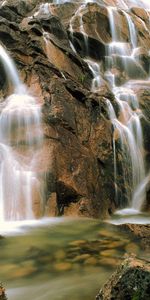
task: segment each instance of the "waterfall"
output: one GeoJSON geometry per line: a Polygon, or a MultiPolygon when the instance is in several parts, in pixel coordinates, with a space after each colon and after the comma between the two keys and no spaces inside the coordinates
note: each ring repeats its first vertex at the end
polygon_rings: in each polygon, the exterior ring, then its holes
{"type": "Polygon", "coordinates": [[[3,47],[0,45],[0,58],[4,66],[8,79],[12,82],[14,89],[14,93],[6,98],[3,102],[0,103],[0,112],[1,110],[0,119],[0,221],[4,221],[28,219],[34,219],[33,204],[32,203],[34,196],[39,197],[41,193],[39,180],[35,168],[35,158],[41,146],[43,137],[41,126],[41,113],[40,104],[38,104],[35,98],[29,94],[26,87],[24,86],[19,78],[17,71],[13,62],[3,47]]]}
{"type": "Polygon", "coordinates": [[[91,89],[92,92],[97,92],[101,86],[102,82],[102,79],[100,73],[100,65],[97,63],[89,59],[85,59],[85,60],[87,63],[93,75],[93,77],[91,89]]]}
{"type": "Polygon", "coordinates": [[[36,17],[36,18],[40,15],[47,15],[45,16],[50,15],[50,4],[48,3],[43,3],[45,4],[41,4],[39,7],[38,11],[36,13],[35,11],[34,17],[36,17]]]}
{"type": "Polygon", "coordinates": [[[81,31],[84,40],[84,44],[86,55],[87,57],[88,55],[88,36],[85,32],[84,27],[82,16],[82,11],[86,8],[86,4],[82,4],[77,10],[70,20],[69,24],[69,28],[71,36],[72,36],[72,41],[74,37],[73,36],[73,27],[75,18],[78,17],[79,19],[80,33],[81,31]]]}
{"type": "Polygon", "coordinates": [[[1,45],[0,46],[0,59],[2,62],[7,75],[16,90],[21,87],[22,84],[20,80],[16,69],[12,60],[1,45]]]}
{"type": "Polygon", "coordinates": [[[137,46],[137,35],[135,26],[131,18],[128,13],[124,11],[125,12],[123,12],[126,18],[128,24],[130,36],[130,39],[132,47],[134,50],[137,46]]]}
{"type": "MultiPolygon", "coordinates": [[[[140,209],[142,205],[141,197],[143,200],[145,197],[145,189],[143,188],[141,193],[137,193],[141,184],[145,179],[145,168],[144,164],[143,143],[143,138],[141,125],[140,121],[142,113],[139,109],[137,97],[131,89],[125,86],[117,87],[116,84],[115,76],[112,72],[111,65],[108,64],[107,68],[107,72],[112,75],[113,80],[112,89],[113,93],[114,93],[119,110],[118,118],[114,117],[111,118],[111,122],[118,131],[122,153],[122,170],[126,170],[126,174],[124,174],[124,183],[128,183],[130,190],[126,187],[126,193],[129,200],[130,198],[128,205],[134,208],[140,209]],[[134,203],[141,203],[141,205],[137,204],[134,203]],[[135,197],[136,194],[136,200],[134,202],[135,197]]],[[[108,12],[112,37],[112,42],[108,46],[108,55],[112,61],[116,58],[112,55],[117,53],[123,61],[125,71],[128,72],[128,58],[131,54],[127,52],[127,43],[120,43],[120,37],[117,31],[117,15],[119,12],[115,8],[108,7],[108,12]]],[[[125,11],[124,13],[128,24],[129,30],[130,44],[133,50],[134,50],[137,45],[137,41],[136,32],[134,25],[129,15],[125,11]]],[[[115,165],[114,169],[116,173],[118,168],[115,165]]],[[[114,147],[114,151],[118,151],[116,145],[114,147]]],[[[116,179],[118,174],[113,175],[116,179]]],[[[115,158],[118,154],[114,154],[115,158]]]]}
{"type": "MultiPolygon", "coordinates": [[[[149,179],[149,174],[146,174],[144,157],[143,136],[141,121],[143,115],[138,102],[138,98],[130,81],[131,78],[130,73],[139,71],[144,73],[142,66],[135,54],[138,49],[138,30],[136,30],[136,23],[130,8],[135,6],[144,7],[147,11],[150,7],[148,3],[144,0],[120,0],[112,1],[113,8],[108,0],[92,0],[78,1],[56,0],[50,2],[39,4],[38,9],[31,18],[37,18],[42,15],[47,18],[53,13],[53,3],[60,9],[59,5],[69,2],[77,4],[77,10],[72,15],[69,25],[66,21],[71,37],[70,46],[75,55],[77,55],[77,47],[74,41],[74,28],[78,27],[82,38],[81,44],[85,61],[88,65],[93,77],[91,85],[91,91],[97,93],[101,90],[104,80],[107,80],[108,84],[114,95],[115,107],[110,101],[106,99],[109,118],[112,125],[112,141],[114,173],[115,199],[116,205],[122,208],[125,204],[126,206],[139,211],[141,209],[145,199],[146,189],[149,179]],[[101,57],[99,62],[92,57],[99,57],[91,55],[92,47],[89,49],[89,42],[92,43],[93,34],[95,30],[91,30],[89,40],[86,28],[86,18],[83,18],[84,13],[88,11],[93,12],[91,3],[101,4],[106,10],[106,15],[108,15],[111,40],[105,47],[105,58],[104,74],[102,75],[102,70],[103,63],[101,57]],[[124,38],[117,25],[120,19],[122,15],[127,26],[128,36],[124,38]],[[123,81],[119,72],[119,63],[123,71],[123,81]],[[119,176],[122,175],[122,187],[119,186],[120,182],[119,176]],[[126,202],[122,198],[123,192],[125,196],[126,202]]],[[[0,221],[11,220],[34,219],[34,203],[41,203],[41,185],[38,173],[36,169],[36,160],[39,154],[43,140],[43,135],[41,127],[41,107],[37,100],[30,94],[25,86],[20,79],[14,63],[4,48],[0,44],[0,60],[4,67],[9,82],[15,91],[0,103],[0,221]]],[[[48,56],[50,57],[48,50],[49,42],[49,34],[43,30],[43,37],[48,56]]],[[[145,31],[149,31],[142,19],[138,18],[138,22],[143,26],[145,31]]],[[[66,79],[65,75],[61,72],[62,76],[66,79]]]]}
{"type": "MultiPolygon", "coordinates": [[[[139,211],[143,205],[146,195],[146,184],[147,186],[149,176],[146,176],[144,156],[143,135],[141,124],[142,112],[139,107],[138,98],[132,87],[130,84],[130,79],[131,67],[132,69],[132,73],[137,72],[137,68],[141,73],[144,72],[140,63],[134,56],[135,50],[138,46],[138,42],[136,28],[131,16],[129,8],[130,7],[134,6],[134,1],[121,0],[123,1],[117,1],[120,11],[116,6],[110,7],[106,0],[106,8],[107,8],[112,39],[110,43],[106,45],[105,68],[105,78],[109,83],[115,98],[116,104],[118,108],[116,113],[110,101],[106,101],[109,117],[113,126],[113,136],[112,141],[114,165],[114,179],[116,195],[115,198],[116,204],[121,207],[127,206],[131,208],[139,211]],[[114,66],[117,66],[119,60],[127,77],[126,84],[117,84],[117,77],[114,71],[114,66]],[[128,30],[128,40],[124,41],[117,25],[119,21],[120,14],[124,15],[128,30]],[[126,197],[127,201],[125,204],[118,192],[119,178],[120,175],[122,175],[124,194],[126,197]],[[121,162],[118,162],[119,155],[121,158],[121,162]],[[121,174],[119,174],[120,170],[121,167],[121,174]]],[[[87,63],[93,75],[91,90],[93,92],[98,92],[102,85],[103,81],[100,68],[100,63],[92,60],[89,56],[88,45],[88,36],[84,29],[83,18],[83,13],[87,8],[85,3],[95,2],[99,5],[99,1],[83,1],[73,16],[70,21],[70,30],[72,37],[72,44],[73,42],[73,31],[74,23],[77,17],[79,21],[79,29],[84,39],[85,57],[84,59],[87,63]]],[[[145,5],[145,2],[137,1],[135,2],[140,6],[145,5]]]]}

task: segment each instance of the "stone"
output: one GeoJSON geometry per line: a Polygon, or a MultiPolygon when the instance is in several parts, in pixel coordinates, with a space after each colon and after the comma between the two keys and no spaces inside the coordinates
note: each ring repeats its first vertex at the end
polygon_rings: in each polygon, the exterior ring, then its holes
{"type": "Polygon", "coordinates": [[[73,260],[73,262],[78,263],[80,263],[85,262],[86,264],[86,260],[90,258],[90,255],[88,254],[80,254],[82,255],[77,255],[73,260]]]}
{"type": "Polygon", "coordinates": [[[72,269],[72,264],[68,262],[64,262],[62,263],[55,263],[53,266],[54,270],[60,272],[58,271],[62,272],[69,271],[72,269]]]}
{"type": "Polygon", "coordinates": [[[0,284],[0,300],[7,300],[6,294],[5,293],[5,288],[3,287],[1,283],[0,284]]]}
{"type": "Polygon", "coordinates": [[[105,257],[105,256],[108,257],[106,256],[110,257],[108,256],[112,257],[110,256],[114,257],[116,254],[116,250],[114,249],[108,249],[101,251],[100,254],[101,255],[105,257]]]}
{"type": "Polygon", "coordinates": [[[69,243],[70,246],[78,246],[76,247],[81,246],[86,244],[86,240],[76,240],[69,243]]]}
{"type": "Polygon", "coordinates": [[[91,265],[92,266],[97,265],[97,261],[98,262],[96,258],[91,256],[92,257],[87,258],[84,263],[86,265],[91,265]]]}
{"type": "Polygon", "coordinates": [[[139,259],[137,259],[133,257],[129,257],[124,260],[124,262],[118,267],[117,271],[116,271],[102,288],[99,293],[96,297],[96,300],[109,300],[116,299],[114,300],[133,299],[147,300],[149,299],[150,285],[150,264],[139,259]]]}
{"type": "MultiPolygon", "coordinates": [[[[150,248],[150,225],[132,224],[122,224],[124,225],[120,225],[121,230],[129,232],[135,238],[141,243],[143,248],[149,250],[150,248]]],[[[134,252],[134,249],[133,250],[134,252]]]]}
{"type": "Polygon", "coordinates": [[[106,256],[108,257],[104,257],[104,256],[98,260],[100,261],[98,262],[100,266],[106,266],[104,267],[114,269],[114,267],[116,267],[121,261],[122,260],[117,258],[106,256]]]}

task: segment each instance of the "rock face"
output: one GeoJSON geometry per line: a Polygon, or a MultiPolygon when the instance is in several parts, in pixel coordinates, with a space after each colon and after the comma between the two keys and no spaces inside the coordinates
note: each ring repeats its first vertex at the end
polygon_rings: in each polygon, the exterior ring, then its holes
{"type": "MultiPolygon", "coordinates": [[[[104,5],[106,1],[102,1],[101,6],[94,3],[84,5],[80,8],[79,1],[57,5],[47,1],[42,1],[27,0],[16,1],[8,0],[0,3],[0,42],[8,51],[14,60],[19,71],[21,79],[26,83],[33,96],[37,97],[42,106],[44,141],[44,145],[38,156],[36,168],[43,186],[45,196],[42,205],[35,192],[33,206],[36,217],[47,215],[75,215],[99,217],[105,217],[112,212],[118,205],[115,200],[114,163],[113,144],[112,140],[113,130],[107,107],[107,100],[116,103],[107,83],[103,77],[103,85],[96,94],[91,92],[91,86],[93,75],[87,64],[83,59],[86,53],[85,42],[85,36],[81,31],[81,10],[84,31],[88,37],[89,57],[98,60],[104,70],[104,58],[107,49],[106,44],[112,40],[108,16],[108,11],[104,5]],[[72,50],[73,46],[79,54],[72,50]],[[71,27],[75,33],[72,34],[71,27]]],[[[138,43],[141,50],[136,54],[143,63],[142,76],[146,78],[148,71],[149,57],[147,51],[149,44],[148,33],[141,20],[139,10],[135,8],[131,11],[139,32],[139,38],[138,43]]],[[[0,90],[1,98],[5,97],[13,90],[6,80],[6,75],[0,62],[0,90]]],[[[124,14],[120,11],[120,26],[119,30],[124,41],[128,40],[129,29],[124,14]]],[[[145,121],[145,147],[147,151],[147,157],[149,157],[149,148],[147,128],[149,121],[145,121]]],[[[115,68],[120,80],[124,75],[118,59],[115,68]]],[[[141,103],[148,116],[149,105],[141,103]]],[[[148,27],[147,15],[143,13],[142,18],[148,27]]],[[[148,96],[143,93],[141,98],[148,96]]],[[[132,78],[132,73],[127,75],[132,78]]]]}
{"type": "Polygon", "coordinates": [[[112,276],[104,286],[97,296],[96,295],[96,300],[114,300],[112,299],[119,300],[132,299],[147,300],[149,299],[150,291],[150,264],[148,263],[135,258],[127,258],[114,274],[112,276]]]}
{"type": "MultiPolygon", "coordinates": [[[[39,174],[39,178],[44,178],[44,204],[41,206],[37,197],[36,192],[33,198],[33,207],[36,218],[45,215],[66,215],[105,216],[113,209],[113,192],[114,188],[113,177],[112,128],[107,112],[105,96],[112,98],[112,94],[107,87],[107,94],[98,95],[92,94],[90,90],[92,75],[86,63],[77,55],[71,50],[67,33],[57,16],[46,16],[41,13],[37,14],[33,12],[34,17],[30,17],[30,12],[34,6],[34,1],[26,2],[22,1],[15,7],[15,2],[9,1],[0,8],[0,29],[1,43],[7,48],[14,60],[20,73],[22,80],[28,85],[31,93],[37,97],[42,105],[43,119],[44,143],[43,147],[38,156],[36,170],[39,174]],[[43,31],[49,32],[48,39],[43,35],[43,31]]],[[[0,79],[1,93],[5,97],[11,88],[6,81],[6,75],[3,69],[0,79]]]]}

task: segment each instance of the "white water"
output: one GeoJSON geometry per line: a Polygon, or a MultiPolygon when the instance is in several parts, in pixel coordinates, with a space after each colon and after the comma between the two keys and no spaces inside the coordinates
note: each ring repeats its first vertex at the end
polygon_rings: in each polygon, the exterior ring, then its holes
{"type": "MultiPolygon", "coordinates": [[[[77,17],[79,20],[79,28],[80,26],[79,30],[82,34],[84,40],[84,44],[85,48],[86,56],[88,56],[88,36],[85,32],[84,27],[82,16],[82,13],[86,7],[86,4],[82,4],[77,10],[70,20],[69,25],[69,29],[72,36],[72,41],[73,39],[73,34],[74,22],[77,17]]],[[[72,49],[72,46],[71,47],[72,49]]]]}
{"type": "MultiPolygon", "coordinates": [[[[34,148],[34,154],[36,154],[42,142],[41,117],[40,106],[34,98],[28,94],[26,87],[23,86],[13,62],[1,45],[0,48],[0,57],[8,77],[14,88],[14,94],[9,96],[0,106],[1,111],[0,120],[0,148],[1,154],[0,177],[0,216],[1,220],[10,219],[34,219],[33,208],[33,194],[36,192],[40,196],[41,192],[38,177],[35,171],[35,159],[29,149],[34,148]]],[[[120,0],[117,7],[113,7],[107,6],[110,22],[112,37],[112,41],[109,45],[106,59],[107,67],[106,77],[111,84],[120,112],[117,116],[111,104],[107,102],[110,118],[114,127],[114,132],[119,134],[120,146],[122,153],[122,169],[126,168],[127,158],[132,171],[128,170],[122,174],[125,182],[126,180],[131,183],[131,188],[126,190],[127,198],[133,200],[128,203],[133,208],[140,210],[145,198],[145,191],[148,181],[145,172],[144,163],[142,130],[140,120],[142,114],[139,109],[138,100],[131,87],[124,86],[120,87],[116,87],[116,75],[112,72],[111,67],[115,61],[115,56],[119,55],[123,63],[125,72],[128,73],[131,60],[136,62],[133,54],[138,45],[136,29],[128,8],[135,6],[144,7],[148,10],[150,6],[146,1],[134,1],[120,0]],[[123,42],[117,28],[117,20],[119,17],[119,13],[118,7],[126,10],[121,12],[125,15],[129,30],[129,43],[123,42]]],[[[86,61],[93,74],[93,78],[91,90],[97,93],[101,87],[102,80],[99,62],[93,61],[88,57],[88,37],[84,29],[83,16],[83,12],[86,8],[86,4],[90,2],[102,3],[103,1],[76,1],[81,4],[70,20],[70,30],[73,36],[74,22],[78,16],[80,31],[83,35],[86,52],[86,61]]],[[[117,188],[117,178],[118,174],[117,157],[117,149],[116,138],[113,136],[114,164],[114,177],[116,192],[116,198],[118,197],[117,188]]],[[[39,6],[39,10],[34,16],[38,17],[39,14],[51,15],[51,4],[46,3],[39,6]]],[[[56,1],[52,2],[56,4],[61,4],[75,1],[56,1]]],[[[70,43],[72,50],[76,52],[73,44],[70,43]]],[[[107,0],[103,2],[108,4],[107,0]]]]}
{"type": "Polygon", "coordinates": [[[50,15],[50,4],[48,3],[42,3],[39,7],[38,11],[34,14],[34,17],[38,17],[40,15],[50,15]]]}
{"type": "Polygon", "coordinates": [[[89,59],[85,59],[85,60],[87,63],[92,73],[93,77],[91,89],[92,92],[96,92],[99,91],[100,88],[102,84],[102,80],[100,72],[100,65],[96,62],[89,59]]]}
{"type": "Polygon", "coordinates": [[[39,180],[35,171],[35,160],[38,150],[41,146],[43,137],[41,127],[41,114],[40,107],[35,98],[30,95],[25,87],[20,80],[14,64],[5,50],[1,45],[0,48],[0,58],[6,71],[6,74],[9,80],[13,85],[14,89],[14,93],[1,102],[0,107],[1,114],[0,115],[0,221],[3,222],[9,220],[19,220],[32,219],[34,218],[33,207],[33,199],[35,196],[40,198],[41,193],[39,180]]]}
{"type": "Polygon", "coordinates": [[[124,14],[126,18],[128,24],[130,36],[130,39],[132,47],[134,50],[137,46],[137,34],[135,26],[131,18],[128,13],[124,11],[124,14]]]}
{"type": "MultiPolygon", "coordinates": [[[[110,102],[107,102],[108,108],[109,116],[114,127],[114,135],[119,138],[113,137],[114,165],[114,176],[116,195],[116,203],[120,202],[118,194],[117,179],[119,175],[118,166],[118,151],[121,151],[122,169],[122,174],[124,185],[126,182],[125,191],[129,207],[133,210],[140,211],[145,200],[146,187],[148,183],[145,168],[143,145],[143,136],[141,124],[142,113],[140,109],[139,110],[138,98],[129,83],[118,87],[116,83],[117,79],[116,75],[113,69],[117,61],[118,56],[127,76],[130,80],[131,73],[138,72],[145,74],[138,60],[134,59],[134,53],[138,46],[137,34],[135,25],[130,13],[129,8],[135,5],[141,7],[142,5],[147,9],[149,8],[144,1],[117,1],[117,7],[113,7],[107,6],[108,13],[111,31],[112,41],[107,47],[106,66],[107,70],[106,71],[105,76],[110,84],[113,92],[115,96],[119,111],[117,116],[110,102]],[[124,14],[128,27],[128,32],[129,36],[128,41],[122,41],[122,37],[117,24],[119,21],[120,13],[124,14]],[[124,10],[122,12],[118,10],[118,6],[124,10]],[[120,150],[118,150],[118,141],[120,145],[120,150]]],[[[83,13],[87,8],[83,2],[71,19],[70,24],[70,30],[73,36],[74,23],[78,17],[79,21],[79,28],[84,38],[84,43],[87,50],[85,54],[85,60],[88,64],[93,75],[93,79],[91,89],[94,92],[98,92],[102,84],[102,80],[99,62],[93,61],[88,57],[88,40],[87,35],[84,29],[83,18],[83,13]]],[[[99,1],[84,1],[84,3],[95,2],[100,3],[99,1]]],[[[107,4],[107,0],[103,2],[107,4]]]]}
{"type": "MultiPolygon", "coordinates": [[[[126,192],[129,200],[129,205],[134,209],[140,210],[145,199],[145,191],[146,185],[142,185],[143,187],[141,190],[141,182],[145,182],[145,168],[144,164],[143,143],[143,138],[141,125],[140,120],[142,113],[139,109],[138,100],[136,94],[130,89],[123,86],[118,88],[115,83],[115,75],[112,74],[113,82],[112,87],[119,109],[119,114],[117,120],[115,116],[110,117],[112,122],[119,134],[119,138],[121,143],[122,155],[122,170],[126,170],[126,176],[124,173],[124,182],[129,182],[131,189],[131,194],[127,187],[126,192]],[[140,194],[136,192],[140,190],[140,194]]],[[[117,16],[118,12],[113,8],[108,7],[108,12],[110,21],[110,25],[112,34],[112,42],[109,46],[109,56],[112,56],[113,61],[113,54],[117,52],[123,58],[125,71],[127,71],[128,64],[126,60],[129,54],[126,52],[126,48],[122,43],[120,44],[119,36],[116,25],[117,21],[117,16]]],[[[131,46],[133,50],[137,47],[137,39],[135,27],[129,15],[125,11],[124,14],[128,23],[130,40],[131,46]]],[[[111,68],[108,64],[108,71],[111,75],[111,68]]],[[[117,166],[114,167],[115,172],[117,172],[117,166]]],[[[118,174],[114,174],[114,176],[116,179],[118,174]]],[[[116,146],[114,146],[115,152],[116,150],[116,146]]],[[[116,157],[115,153],[113,157],[116,157]]]]}
{"type": "Polygon", "coordinates": [[[0,59],[3,64],[5,70],[9,79],[11,80],[13,85],[16,90],[17,90],[22,84],[17,73],[17,71],[12,60],[7,53],[4,48],[0,45],[0,59]]]}

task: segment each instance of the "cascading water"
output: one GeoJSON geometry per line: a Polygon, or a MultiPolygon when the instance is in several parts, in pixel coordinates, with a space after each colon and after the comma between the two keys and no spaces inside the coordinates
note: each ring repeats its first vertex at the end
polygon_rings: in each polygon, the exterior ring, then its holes
{"type": "MultiPolygon", "coordinates": [[[[133,91],[127,87],[117,87],[115,75],[111,72],[111,65],[108,65],[108,69],[107,71],[113,79],[112,83],[112,87],[119,109],[119,114],[118,118],[114,117],[111,120],[113,124],[119,135],[120,142],[122,155],[122,167],[123,173],[126,168],[126,174],[124,174],[124,185],[127,181],[127,183],[130,188],[130,190],[126,187],[126,191],[128,199],[131,199],[128,205],[135,209],[140,210],[145,197],[145,189],[143,188],[142,192],[137,194],[137,191],[140,187],[145,178],[144,156],[143,153],[143,141],[142,130],[140,120],[142,113],[139,108],[137,98],[133,91]],[[135,199],[136,194],[136,201],[132,199],[135,199]]],[[[125,72],[128,72],[128,59],[129,55],[127,49],[128,49],[128,45],[120,43],[120,36],[117,30],[116,24],[118,11],[116,9],[108,7],[108,13],[110,22],[110,26],[112,35],[112,42],[108,47],[109,56],[112,65],[114,64],[115,54],[120,55],[120,59],[123,59],[123,61],[125,72]]],[[[131,52],[130,56],[137,45],[137,39],[135,27],[133,22],[128,14],[124,12],[128,25],[130,38],[130,43],[129,47],[131,47],[131,52]]],[[[115,168],[115,172],[117,172],[117,162],[115,168]]],[[[115,178],[117,178],[117,174],[115,174],[115,178]]],[[[116,145],[114,149],[116,152],[116,145]]]]}
{"type": "MultiPolygon", "coordinates": [[[[95,61],[90,59],[89,57],[88,44],[88,37],[84,29],[84,27],[82,17],[82,11],[86,8],[86,4],[82,4],[77,10],[74,16],[71,18],[69,26],[70,31],[72,40],[73,42],[74,37],[73,36],[73,29],[75,18],[78,17],[79,19],[80,28],[80,32],[82,33],[84,41],[85,55],[84,61],[88,64],[89,68],[91,71],[93,75],[92,85],[91,87],[91,91],[94,92],[98,91],[102,83],[102,80],[100,70],[100,64],[95,61]]],[[[77,53],[75,48],[72,42],[70,41],[70,46],[73,51],[73,52],[77,53]]],[[[88,1],[85,2],[88,3],[88,1]]]]}
{"type": "Polygon", "coordinates": [[[129,203],[125,204],[130,207],[132,211],[140,211],[145,200],[146,188],[149,178],[146,174],[145,168],[143,144],[143,136],[141,124],[142,113],[139,107],[137,95],[132,88],[132,84],[130,84],[130,77],[133,72],[134,74],[134,69],[144,75],[144,71],[138,60],[134,55],[138,46],[137,34],[135,25],[130,15],[129,7],[136,5],[140,7],[144,6],[146,10],[149,9],[149,5],[144,1],[132,1],[123,0],[117,2],[119,8],[123,9],[121,12],[116,6],[110,7],[106,0],[106,1],[87,1],[83,1],[70,21],[70,30],[73,43],[73,27],[76,16],[79,20],[80,31],[83,36],[85,52],[85,60],[88,64],[93,75],[93,79],[91,89],[94,92],[98,92],[103,80],[101,76],[100,65],[98,62],[92,60],[88,55],[88,40],[86,32],[84,31],[83,18],[83,11],[87,9],[86,4],[90,2],[95,2],[98,4],[106,4],[108,13],[112,40],[109,44],[106,45],[105,70],[105,77],[109,82],[115,96],[117,107],[119,112],[116,113],[110,101],[107,102],[109,116],[114,128],[113,140],[114,162],[114,176],[116,195],[116,204],[120,206],[124,206],[121,196],[118,190],[118,183],[119,172],[122,172],[124,190],[129,203]],[[123,41],[117,25],[120,13],[123,14],[128,26],[129,36],[128,41],[123,41]],[[119,62],[122,66],[127,78],[127,83],[120,86],[117,82],[118,80],[113,68],[119,62]],[[118,166],[118,156],[122,155],[121,166],[118,166]]]}
{"type": "Polygon", "coordinates": [[[0,45],[0,57],[2,61],[3,65],[5,69],[5,71],[8,77],[11,81],[13,85],[15,90],[18,90],[22,85],[22,84],[17,73],[17,71],[13,62],[6,52],[4,48],[0,45]]]}
{"type": "Polygon", "coordinates": [[[1,114],[0,115],[0,222],[14,220],[34,219],[33,206],[33,198],[40,197],[41,192],[40,188],[40,184],[35,171],[35,160],[37,153],[40,148],[42,143],[41,114],[40,106],[37,102],[36,99],[29,94],[26,87],[21,82],[14,64],[2,46],[0,46],[0,59],[3,65],[9,80],[13,85],[14,93],[5,99],[0,105],[1,114]]]}
{"type": "MultiPolygon", "coordinates": [[[[118,189],[118,177],[120,170],[118,164],[118,157],[121,152],[122,160],[122,164],[121,169],[124,185],[126,197],[129,200],[128,205],[138,210],[140,210],[145,197],[145,190],[149,176],[146,177],[144,162],[143,145],[143,140],[141,122],[142,113],[139,108],[138,99],[129,82],[121,86],[118,86],[116,75],[112,68],[119,62],[122,66],[129,81],[132,66],[136,65],[141,74],[143,71],[142,67],[134,54],[138,46],[136,27],[131,17],[129,8],[135,5],[149,9],[149,5],[143,0],[123,0],[112,2],[113,7],[110,7],[110,0],[96,0],[90,1],[75,1],[78,7],[71,19],[69,29],[71,37],[70,45],[73,51],[77,54],[77,50],[73,44],[74,24],[78,17],[79,29],[83,37],[84,50],[85,60],[88,64],[93,75],[93,79],[91,88],[92,92],[98,92],[101,87],[103,80],[101,73],[101,64],[95,60],[90,58],[88,42],[88,35],[84,29],[83,12],[88,9],[86,5],[89,3],[96,3],[102,5],[106,5],[108,13],[112,39],[110,43],[106,45],[105,70],[105,78],[109,82],[116,99],[117,107],[116,113],[111,103],[107,101],[109,115],[114,128],[113,140],[114,160],[114,176],[116,195],[116,203],[121,205],[121,199],[118,189]],[[123,15],[128,25],[129,37],[128,41],[123,41],[117,26],[120,12],[123,15]]],[[[0,178],[1,186],[5,186],[4,181],[10,165],[12,161],[16,175],[8,176],[10,190],[13,190],[15,183],[19,188],[16,189],[14,200],[12,207],[19,207],[19,199],[23,197],[22,203],[22,207],[28,206],[27,213],[23,212],[26,218],[32,218],[32,195],[36,185],[39,186],[37,176],[34,171],[34,160],[31,155],[21,155],[20,144],[29,149],[34,148],[36,152],[42,140],[42,134],[40,126],[40,106],[36,103],[35,99],[28,94],[25,87],[21,83],[13,64],[3,48],[1,48],[1,56],[4,66],[9,78],[12,82],[15,90],[15,93],[6,99],[5,104],[1,104],[0,134],[2,153],[7,152],[8,159],[3,159],[1,166],[1,174],[0,178]],[[13,183],[12,176],[17,182],[13,183]],[[23,96],[24,92],[27,95],[23,96]]],[[[64,0],[57,0],[50,3],[40,4],[38,12],[34,13],[34,17],[38,18],[38,15],[44,15],[49,16],[52,12],[52,4],[60,5],[66,2],[75,2],[64,0]]],[[[3,217],[4,215],[5,198],[10,199],[5,188],[1,187],[1,209],[3,217]]],[[[22,218],[19,212],[15,213],[16,208],[10,208],[10,212],[11,218],[19,219],[22,218]]],[[[46,47],[48,50],[48,33],[42,32],[46,47]]],[[[139,22],[144,22],[140,19],[139,22]]]]}
{"type": "Polygon", "coordinates": [[[101,86],[102,82],[102,81],[100,73],[100,65],[97,63],[91,60],[86,59],[85,61],[86,61],[93,75],[92,85],[91,88],[92,92],[94,92],[98,91],[101,86]]]}
{"type": "MultiPolygon", "coordinates": [[[[36,81],[37,86],[40,79],[45,103],[43,113],[48,108],[45,117],[45,127],[46,138],[43,146],[43,135],[41,127],[41,109],[37,99],[32,97],[19,78],[16,68],[4,49],[0,46],[0,60],[3,64],[10,83],[10,91],[14,88],[13,93],[0,103],[0,235],[4,235],[7,227],[7,238],[1,240],[1,256],[0,276],[7,286],[8,299],[17,300],[37,299],[42,300],[57,299],[92,299],[116,267],[123,253],[129,253],[133,247],[138,256],[148,261],[149,253],[140,249],[140,244],[134,243],[116,227],[94,220],[68,220],[68,218],[50,218],[36,222],[29,222],[29,218],[33,220],[37,205],[42,202],[42,195],[43,172],[47,173],[47,199],[43,206],[56,211],[56,202],[65,202],[69,205],[69,194],[74,196],[68,212],[76,212],[76,199],[81,204],[79,209],[85,210],[85,216],[92,207],[87,198],[77,193],[75,188],[83,184],[83,190],[89,188],[79,175],[84,173],[81,167],[89,169],[87,181],[95,170],[94,178],[98,180],[97,190],[102,192],[99,198],[105,204],[109,203],[109,214],[114,209],[114,203],[113,182],[115,182],[116,199],[116,207],[126,204],[130,206],[128,213],[141,209],[145,196],[145,190],[150,178],[146,173],[144,163],[143,138],[141,124],[142,113],[134,87],[128,76],[131,70],[130,62],[138,66],[141,71],[140,59],[136,51],[139,43],[133,13],[127,8],[143,2],[136,0],[56,0],[49,3],[40,3],[38,12],[33,11],[33,17],[28,10],[27,19],[17,16],[21,21],[21,26],[25,26],[25,37],[29,32],[28,46],[25,53],[32,56],[32,76],[32,83],[36,81]],[[54,45],[61,49],[58,39],[61,34],[61,28],[52,15],[52,31],[49,30],[51,25],[50,15],[59,13],[62,17],[62,22],[69,32],[67,11],[68,7],[73,10],[70,27],[74,36],[69,43],[75,55],[66,49],[62,40],[64,56],[68,56],[87,71],[87,67],[78,56],[78,49],[83,56],[93,75],[91,90],[95,95],[88,91],[84,94],[84,89],[91,75],[85,81],[76,79],[72,80],[66,73],[60,72],[66,81],[61,79],[56,64],[47,73],[46,55],[50,62],[54,45]],[[107,43],[110,39],[110,34],[106,5],[109,7],[110,3],[118,8],[109,8],[112,27],[115,33],[113,38],[101,55],[94,55],[100,48],[95,46],[101,44],[94,25],[89,33],[86,21],[95,24],[95,19],[99,20],[97,5],[103,5],[102,10],[105,15],[103,19],[109,33],[107,43]],[[124,41],[116,27],[120,12],[129,26],[129,37],[124,41]],[[120,76],[127,75],[123,81],[117,74],[118,69],[114,67],[118,58],[122,66],[120,76]],[[74,111],[70,115],[73,127],[65,121],[70,107],[74,111]],[[67,139],[69,139],[69,156],[63,153],[61,158],[61,151],[65,152],[67,139]],[[67,172],[64,172],[64,158],[67,159],[67,172]],[[70,1],[72,5],[67,4],[67,8],[65,12],[65,6],[57,6],[70,1]],[[102,194],[108,183],[109,194],[102,194]],[[90,165],[93,161],[98,170],[91,169],[90,165]],[[121,193],[125,194],[129,202],[125,203],[121,193]],[[97,282],[98,271],[102,273],[101,280],[97,282]],[[84,115],[84,111],[86,116],[83,125],[80,116],[84,115]],[[5,222],[5,221],[26,220],[26,222],[5,222]],[[63,94],[67,96],[62,104],[61,101],[63,94]],[[40,51],[39,44],[47,51],[40,51]],[[88,153],[91,154],[91,159],[86,160],[88,153]],[[114,162],[114,178],[111,176],[114,162]],[[77,140],[79,136],[83,149],[77,140]],[[80,255],[85,248],[86,254],[80,255]],[[95,37],[96,44],[91,45],[95,37]],[[106,64],[103,56],[106,52],[106,64]],[[86,9],[86,16],[81,17],[86,9]],[[76,15],[73,9],[78,9],[76,15]],[[101,140],[95,140],[99,135],[101,140]],[[94,249],[92,256],[90,249],[94,249]],[[96,3],[95,7],[90,2],[96,3]],[[105,112],[108,106],[108,114],[105,112]],[[103,140],[106,128],[106,136],[103,140]],[[54,155],[56,159],[51,161],[54,155]],[[103,181],[99,182],[101,177],[103,181]],[[57,149],[58,153],[54,154],[57,149]]],[[[136,216],[123,216],[124,222],[147,224],[149,215],[140,214],[136,216]]],[[[89,183],[91,200],[96,209],[99,205],[95,197],[95,181],[89,183]]],[[[112,224],[114,219],[120,221],[121,217],[113,215],[109,220],[112,224]]],[[[28,62],[27,56],[23,57],[18,48],[18,57],[28,62]]],[[[10,29],[17,28],[10,21],[10,29]]],[[[98,24],[101,31],[103,23],[98,24]]],[[[8,11],[3,9],[4,14],[8,11]]]]}

